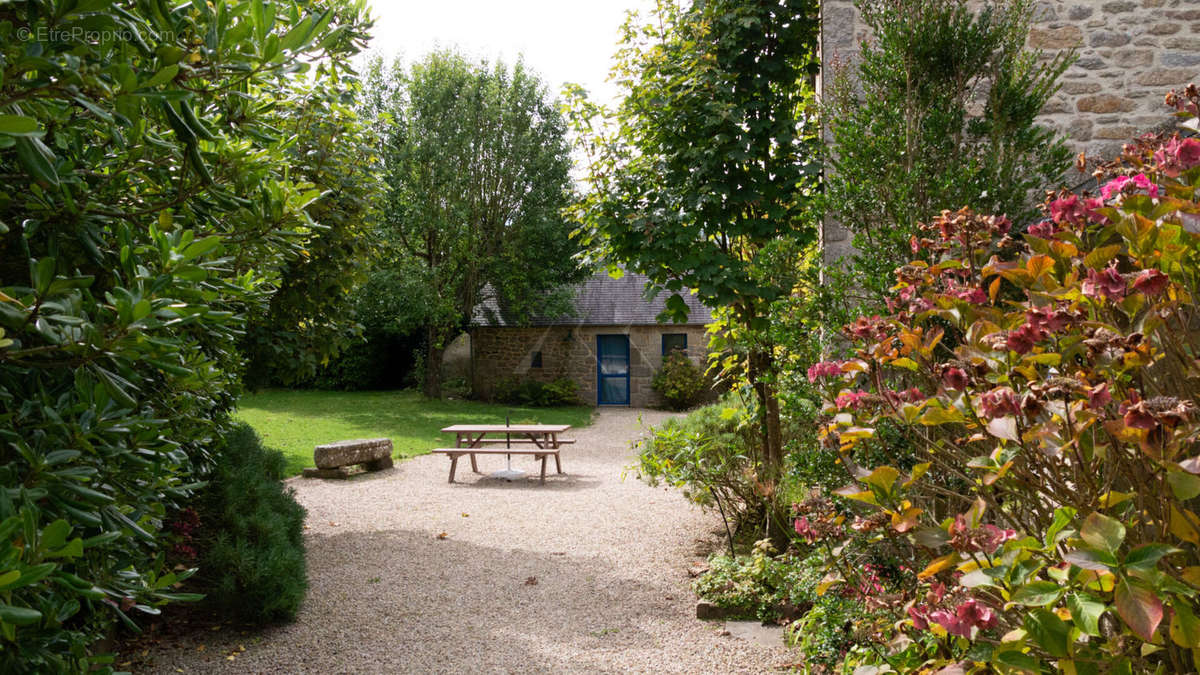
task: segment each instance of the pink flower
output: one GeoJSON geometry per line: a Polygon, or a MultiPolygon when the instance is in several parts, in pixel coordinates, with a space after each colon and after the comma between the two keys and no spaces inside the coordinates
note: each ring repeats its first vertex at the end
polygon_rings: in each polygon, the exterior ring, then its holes
{"type": "Polygon", "coordinates": [[[1148,408],[1147,402],[1141,399],[1136,391],[1130,390],[1130,398],[1119,406],[1119,413],[1123,415],[1123,421],[1126,427],[1152,430],[1159,424],[1152,413],[1148,408]]]}
{"type": "Polygon", "coordinates": [[[1029,227],[1027,231],[1029,235],[1043,239],[1049,239],[1060,230],[1052,220],[1044,220],[1029,227]]]}
{"type": "Polygon", "coordinates": [[[1016,539],[1016,531],[1012,529],[1002,529],[990,524],[986,524],[977,529],[982,530],[982,537],[979,538],[979,543],[983,551],[990,555],[994,553],[1004,542],[1011,540],[1016,539]]]}
{"type": "Polygon", "coordinates": [[[1112,266],[1101,271],[1093,269],[1088,270],[1087,278],[1080,287],[1084,295],[1096,299],[1103,297],[1116,301],[1124,297],[1126,290],[1126,281],[1112,266]]]}
{"type": "Polygon", "coordinates": [[[912,403],[923,400],[927,397],[917,388],[914,387],[907,390],[901,391],[888,391],[884,392],[884,396],[894,405],[901,403],[912,403]]]}
{"type": "Polygon", "coordinates": [[[1110,403],[1112,398],[1109,388],[1108,382],[1104,382],[1094,387],[1087,388],[1088,407],[1094,410],[1100,410],[1110,403]]]}
{"type": "Polygon", "coordinates": [[[843,361],[825,361],[812,365],[807,371],[807,376],[810,383],[814,382],[818,379],[833,376],[840,375],[843,361]]]}
{"type": "Polygon", "coordinates": [[[1069,324],[1071,317],[1069,313],[1062,309],[1051,310],[1047,307],[1039,307],[1028,310],[1026,314],[1027,323],[1042,331],[1050,333],[1056,333],[1062,330],[1069,324]]]}
{"type": "Polygon", "coordinates": [[[921,611],[914,607],[911,607],[906,611],[912,620],[914,628],[918,630],[925,630],[928,628],[929,624],[923,611],[921,611]]]}
{"type": "Polygon", "coordinates": [[[1007,337],[1007,348],[1019,354],[1025,354],[1032,350],[1033,346],[1039,341],[1045,337],[1045,331],[1030,323],[1026,323],[1016,330],[1010,332],[1007,337]]]}
{"type": "Polygon", "coordinates": [[[1195,166],[1200,164],[1200,141],[1194,138],[1181,140],[1177,137],[1171,140],[1154,154],[1154,158],[1162,172],[1166,175],[1173,178],[1177,177],[1183,172],[1195,166]]]}
{"type": "Polygon", "coordinates": [[[1119,176],[1111,180],[1101,188],[1101,195],[1103,200],[1107,201],[1131,187],[1145,191],[1151,197],[1157,197],[1160,193],[1157,185],[1150,181],[1148,177],[1142,172],[1134,176],[1119,176]]]}
{"type": "Polygon", "coordinates": [[[853,392],[847,391],[839,394],[835,400],[835,404],[839,410],[848,408],[856,410],[861,408],[865,402],[864,400],[869,396],[869,392],[857,391],[853,392]]]}
{"type": "Polygon", "coordinates": [[[1010,387],[997,387],[981,395],[979,406],[984,416],[990,419],[994,419],[1010,415],[1016,415],[1019,409],[1015,392],[1010,387]]]}
{"type": "Polygon", "coordinates": [[[887,322],[878,315],[868,317],[860,317],[851,324],[846,327],[846,331],[853,337],[860,340],[865,340],[869,339],[879,341],[885,339],[888,335],[889,331],[887,322]]]}
{"type": "Polygon", "coordinates": [[[1052,220],[1058,224],[1083,224],[1086,212],[1077,195],[1073,194],[1054,201],[1050,204],[1050,212],[1052,220]]]}
{"type": "Polygon", "coordinates": [[[963,369],[955,367],[945,367],[942,372],[942,384],[946,389],[960,391],[966,389],[969,382],[967,374],[963,369]]]}
{"type": "Polygon", "coordinates": [[[1142,293],[1148,296],[1154,296],[1163,292],[1170,280],[1167,275],[1156,269],[1146,269],[1141,272],[1134,278],[1133,285],[1134,290],[1142,293]]]}

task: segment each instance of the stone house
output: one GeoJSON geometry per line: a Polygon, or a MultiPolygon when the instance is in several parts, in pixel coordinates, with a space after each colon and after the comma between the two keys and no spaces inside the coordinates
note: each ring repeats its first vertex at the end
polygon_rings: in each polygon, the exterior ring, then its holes
{"type": "Polygon", "coordinates": [[[530,379],[546,382],[565,377],[577,382],[581,399],[588,404],[641,407],[655,406],[661,401],[651,388],[651,378],[661,365],[664,353],[682,348],[701,367],[707,354],[706,324],[712,321],[711,312],[689,293],[681,293],[690,310],[687,324],[659,323],[655,317],[663,311],[669,292],[648,300],[643,293],[647,280],[644,275],[628,273],[618,280],[601,271],[574,288],[574,316],[562,317],[536,316],[524,327],[508,326],[494,307],[482,306],[476,311],[470,330],[472,387],[475,394],[487,398],[493,394],[497,383],[507,378],[530,379]]]}
{"type": "MultiPolygon", "coordinates": [[[[1180,89],[1190,82],[1200,82],[1200,0],[1041,0],[1035,3],[1035,15],[1027,46],[1052,54],[1074,48],[1078,58],[1060,78],[1061,88],[1042,111],[1041,122],[1063,133],[1074,153],[1085,152],[1091,158],[1108,160],[1118,156],[1123,143],[1145,132],[1160,130],[1171,123],[1162,99],[1169,89],[1180,89]]],[[[852,0],[822,0],[821,62],[853,63],[862,40],[870,37],[852,0]]],[[[851,252],[849,232],[840,224],[827,220],[823,225],[822,244],[826,260],[834,260],[851,252]]],[[[817,85],[823,96],[826,80],[817,85]]]]}

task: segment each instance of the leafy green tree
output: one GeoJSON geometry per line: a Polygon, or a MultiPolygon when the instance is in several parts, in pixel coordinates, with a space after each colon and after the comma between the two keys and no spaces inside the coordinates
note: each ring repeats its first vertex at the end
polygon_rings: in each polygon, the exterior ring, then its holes
{"type": "Polygon", "coordinates": [[[378,227],[383,188],[378,136],[361,119],[357,109],[361,88],[357,77],[335,75],[297,85],[282,106],[276,127],[292,140],[288,150],[293,162],[293,177],[312,183],[323,194],[306,211],[312,222],[303,235],[302,249],[288,261],[266,310],[251,317],[244,342],[249,361],[246,377],[249,386],[262,386],[274,383],[293,384],[312,379],[320,369],[350,345],[360,341],[362,327],[354,313],[353,291],[367,280],[367,272],[380,254],[378,227]]]}
{"type": "Polygon", "coordinates": [[[574,258],[577,250],[562,212],[571,199],[569,171],[571,164],[564,119],[538,77],[518,62],[511,70],[502,64],[473,63],[455,52],[436,51],[405,70],[399,61],[389,66],[376,59],[368,78],[373,95],[366,108],[375,115],[384,138],[385,175],[389,190],[384,215],[384,237],[394,242],[398,255],[415,262],[422,295],[409,301],[421,308],[427,341],[424,392],[433,398],[441,395],[441,361],[443,350],[489,291],[510,322],[519,322],[541,303],[545,292],[584,276],[574,258]]]}
{"type": "Polygon", "coordinates": [[[832,139],[830,151],[833,166],[826,183],[830,215],[853,231],[855,248],[868,254],[855,257],[848,277],[838,287],[874,306],[894,280],[892,270],[910,260],[910,241],[919,223],[928,222],[944,209],[956,210],[966,205],[987,213],[1003,213],[1022,225],[1035,215],[1041,189],[1054,187],[1068,164],[1069,151],[1051,130],[1037,124],[1037,116],[1058,88],[1057,80],[1073,58],[1068,53],[1049,59],[1024,47],[1035,12],[1033,0],[995,0],[973,9],[969,0],[858,0],[855,4],[874,36],[863,44],[859,65],[834,73],[831,98],[825,110],[832,139]]]}
{"type": "Polygon", "coordinates": [[[0,672],[88,672],[96,663],[89,645],[134,610],[153,613],[165,602],[183,597],[173,587],[181,579],[166,558],[164,521],[191,496],[222,448],[243,359],[236,347],[247,314],[262,310],[289,259],[300,254],[314,226],[307,212],[323,193],[292,174],[291,135],[274,126],[299,74],[322,78],[346,72],[348,59],[364,45],[368,23],[362,1],[208,3],[171,0],[129,3],[29,0],[0,5],[0,331],[0,558],[0,672]]]}
{"type": "Polygon", "coordinates": [[[810,118],[817,20],[814,1],[755,2],[744,0],[709,0],[684,7],[672,2],[660,2],[647,25],[627,21],[614,75],[624,89],[624,101],[611,113],[583,100],[575,89],[571,116],[589,157],[588,193],[575,208],[582,241],[608,260],[621,262],[675,293],[667,302],[667,313],[680,320],[688,311],[678,292],[687,287],[728,321],[729,332],[744,349],[737,360],[756,394],[763,443],[762,468],[767,479],[777,476],[783,461],[774,349],[767,331],[771,304],[792,292],[791,274],[803,246],[816,240],[815,218],[808,212],[818,170],[815,125],[810,118]]]}

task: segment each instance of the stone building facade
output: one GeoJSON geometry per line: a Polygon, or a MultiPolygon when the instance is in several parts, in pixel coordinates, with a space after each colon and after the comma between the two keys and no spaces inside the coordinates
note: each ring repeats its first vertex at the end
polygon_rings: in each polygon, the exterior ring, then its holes
{"type": "Polygon", "coordinates": [[[645,298],[645,276],[627,273],[619,280],[601,272],[582,283],[575,291],[573,316],[535,317],[524,326],[509,326],[495,307],[480,306],[470,328],[472,390],[477,397],[492,398],[499,383],[507,379],[549,381],[565,377],[576,382],[582,402],[594,405],[628,405],[634,407],[653,407],[663,402],[651,388],[652,375],[661,367],[665,351],[682,347],[693,361],[702,367],[707,356],[706,325],[712,321],[711,313],[689,293],[681,293],[690,310],[687,324],[658,323],[657,316],[664,310],[667,294],[645,298]],[[612,345],[620,347],[614,356],[612,345]]]}
{"type": "Polygon", "coordinates": [[[686,335],[687,353],[697,364],[703,364],[706,354],[707,339],[704,325],[668,325],[574,326],[559,325],[523,328],[486,326],[476,326],[471,329],[473,388],[476,395],[490,399],[497,383],[507,378],[530,379],[546,382],[563,377],[573,379],[579,387],[580,399],[587,404],[598,405],[598,335],[626,335],[629,341],[629,405],[633,407],[655,407],[663,402],[650,387],[651,379],[662,363],[662,335],[686,335]],[[535,356],[540,354],[540,365],[535,365],[535,356]]]}
{"type": "MultiPolygon", "coordinates": [[[[1086,152],[1089,157],[1111,159],[1118,154],[1123,143],[1142,133],[1161,129],[1170,120],[1162,98],[1167,91],[1200,80],[1200,0],[1043,0],[1036,3],[1036,15],[1027,46],[1052,54],[1074,48],[1079,58],[1061,77],[1061,88],[1042,112],[1043,123],[1064,133],[1075,153],[1086,152]]],[[[822,62],[853,63],[862,40],[870,37],[852,0],[822,0],[822,62]]],[[[835,222],[826,222],[822,236],[826,258],[832,260],[849,252],[850,234],[835,222]]]]}

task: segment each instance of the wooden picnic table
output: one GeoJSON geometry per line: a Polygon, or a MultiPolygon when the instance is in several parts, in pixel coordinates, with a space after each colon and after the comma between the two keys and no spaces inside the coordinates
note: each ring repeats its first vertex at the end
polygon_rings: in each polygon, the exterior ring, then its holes
{"type": "Polygon", "coordinates": [[[546,469],[546,458],[554,456],[557,473],[563,474],[559,452],[562,445],[573,443],[573,439],[562,438],[558,435],[570,429],[570,425],[519,424],[515,425],[491,424],[457,424],[440,429],[444,433],[454,433],[456,437],[456,448],[436,448],[433,453],[446,454],[451,460],[449,482],[453,483],[458,459],[463,455],[469,455],[473,472],[479,473],[475,454],[532,454],[535,460],[541,460],[541,480],[544,484],[546,469]],[[504,444],[503,448],[488,448],[483,446],[504,444]]]}

